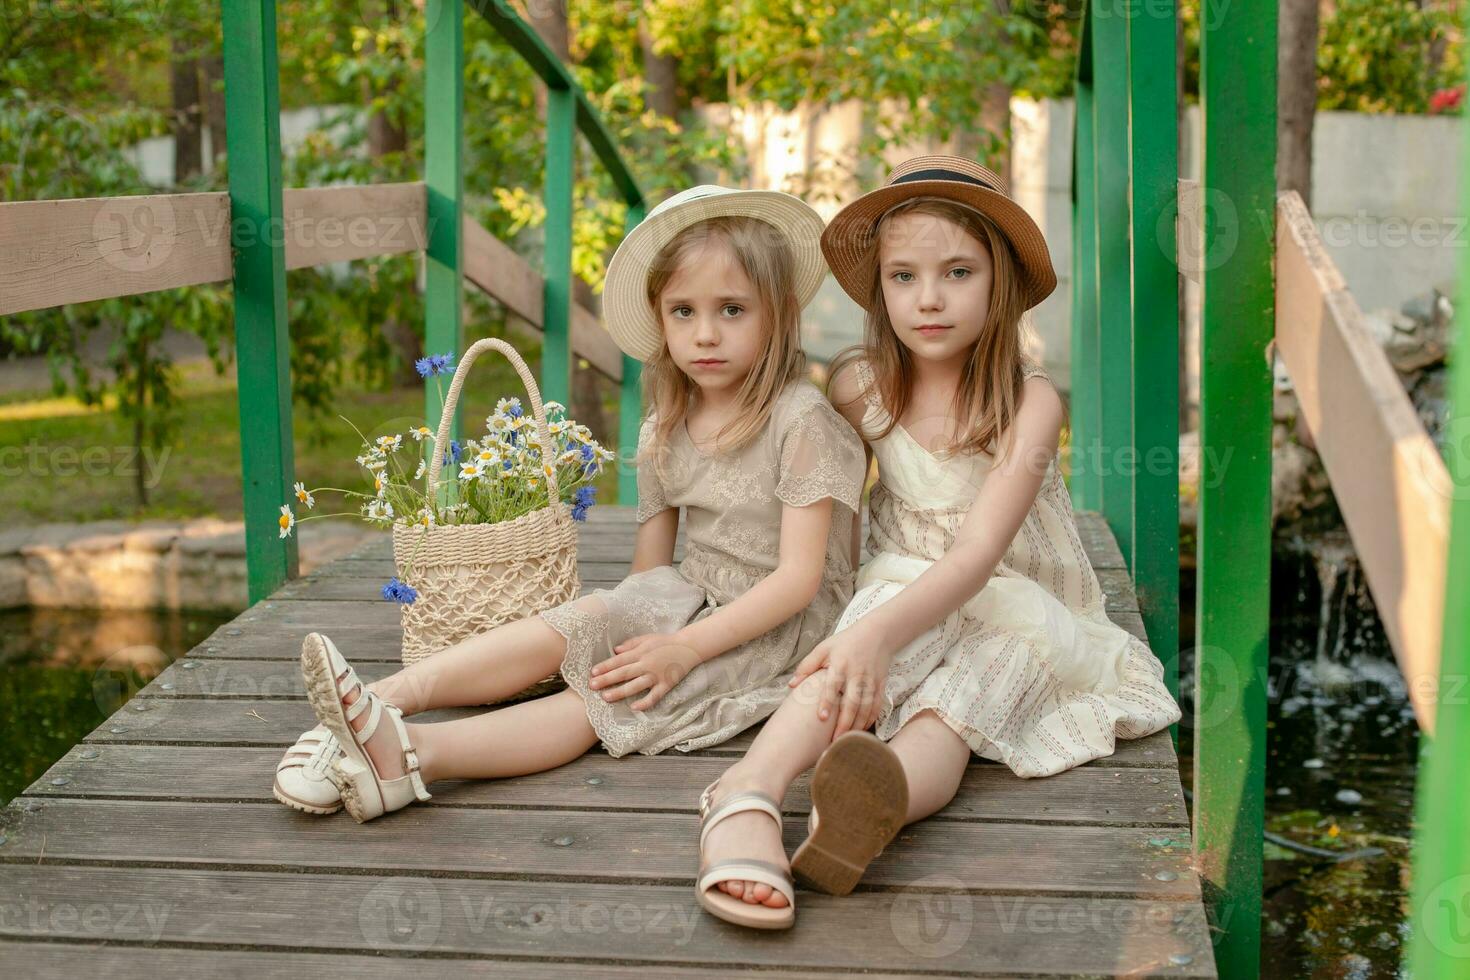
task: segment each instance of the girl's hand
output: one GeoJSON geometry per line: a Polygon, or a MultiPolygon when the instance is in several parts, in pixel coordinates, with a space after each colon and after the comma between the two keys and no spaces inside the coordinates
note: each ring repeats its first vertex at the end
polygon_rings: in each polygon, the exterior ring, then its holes
{"type": "Polygon", "coordinates": [[[841,703],[833,739],[850,730],[864,731],[877,721],[881,704],[881,694],[886,682],[891,656],[856,623],[823,641],[802,660],[790,682],[793,689],[821,669],[828,671],[819,707],[819,717],[825,721],[841,703]]]}
{"type": "Polygon", "coordinates": [[[645,696],[630,706],[638,712],[651,708],[703,660],[696,650],[685,643],[675,634],[644,634],[625,641],[614,648],[615,656],[599,663],[592,668],[589,684],[595,690],[605,690],[602,697],[609,702],[615,702],[646,690],[645,696]]]}

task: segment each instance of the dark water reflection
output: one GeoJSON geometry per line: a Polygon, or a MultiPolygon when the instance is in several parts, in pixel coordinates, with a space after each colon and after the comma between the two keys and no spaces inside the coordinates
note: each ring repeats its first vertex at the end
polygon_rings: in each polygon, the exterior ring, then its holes
{"type": "Polygon", "coordinates": [[[196,645],[233,616],[227,613],[182,611],[122,611],[21,609],[0,612],[0,741],[0,803],[10,801],[174,659],[196,645]]]}
{"type": "MultiPolygon", "coordinates": [[[[1402,680],[1356,561],[1339,548],[1315,556],[1289,544],[1273,557],[1266,792],[1267,828],[1293,841],[1342,852],[1381,847],[1383,855],[1334,863],[1266,843],[1262,964],[1267,977],[1375,978],[1400,976],[1399,964],[1407,938],[1406,905],[1418,732],[1402,680]]],[[[1192,716],[1192,649],[1181,654],[1185,716],[1192,716]]],[[[1187,787],[1192,784],[1192,732],[1181,726],[1181,770],[1187,787]]],[[[1184,621],[1180,634],[1192,644],[1194,623],[1184,621]]]]}

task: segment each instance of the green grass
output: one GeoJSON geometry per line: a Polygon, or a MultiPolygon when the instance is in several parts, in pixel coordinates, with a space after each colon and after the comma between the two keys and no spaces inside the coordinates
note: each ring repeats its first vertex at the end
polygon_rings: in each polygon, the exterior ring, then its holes
{"type": "MultiPolygon", "coordinates": [[[[216,377],[207,367],[184,371],[176,431],[166,448],[139,458],[132,453],[130,425],[114,410],[88,410],[72,399],[56,399],[45,393],[8,395],[0,403],[0,527],[42,522],[218,516],[237,519],[241,514],[241,471],[237,394],[232,380],[216,377]],[[132,465],[141,464],[150,486],[148,506],[137,506],[132,465]]],[[[417,386],[384,391],[343,390],[328,413],[313,419],[298,405],[294,417],[296,477],[310,487],[366,488],[364,473],[353,460],[361,450],[360,439],[341,414],[369,435],[402,431],[423,421],[423,389],[417,386]]],[[[498,397],[518,396],[530,407],[518,377],[505,361],[485,356],[476,363],[461,400],[465,433],[476,436],[498,397]]],[[[610,465],[598,479],[598,502],[615,503],[616,471],[610,465]]],[[[334,511],[344,509],[336,496],[318,501],[319,509],[334,511]]],[[[609,400],[604,406],[605,417],[615,425],[617,407],[609,400]]],[[[615,435],[608,432],[608,448],[616,450],[615,435]]]]}

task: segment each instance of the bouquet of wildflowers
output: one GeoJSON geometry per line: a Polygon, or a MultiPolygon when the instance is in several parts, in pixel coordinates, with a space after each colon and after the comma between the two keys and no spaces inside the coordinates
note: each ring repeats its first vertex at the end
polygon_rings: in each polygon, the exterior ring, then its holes
{"type": "MultiPolygon", "coordinates": [[[[384,529],[493,524],[512,521],[547,505],[548,479],[554,472],[561,501],[570,506],[572,519],[582,522],[595,500],[594,480],[615,455],[593,439],[590,429],[567,417],[565,406],[552,400],[543,403],[551,445],[543,446],[535,425],[517,397],[500,398],[481,435],[439,447],[434,433],[425,425],[370,438],[362,434],[362,453],[355,458],[365,475],[366,489],[307,488],[300,482],[295,484],[296,505],[311,511],[316,507],[316,494],[333,492],[358,503],[356,515],[384,529]],[[432,452],[443,453],[438,481],[432,487],[428,484],[432,452]]],[[[454,370],[452,353],[422,358],[415,364],[420,374],[439,383],[439,377],[454,370]]],[[[383,588],[383,598],[411,604],[418,598],[416,590],[395,577],[383,588]]],[[[281,506],[280,535],[289,536],[298,521],[330,516],[355,516],[349,511],[298,518],[291,504],[281,506]]]]}

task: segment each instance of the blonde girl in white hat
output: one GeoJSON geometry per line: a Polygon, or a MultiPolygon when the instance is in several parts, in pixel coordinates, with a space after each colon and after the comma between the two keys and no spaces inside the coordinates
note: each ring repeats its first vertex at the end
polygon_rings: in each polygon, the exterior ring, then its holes
{"type": "MultiPolygon", "coordinates": [[[[428,797],[426,784],[439,779],[497,778],[541,771],[570,762],[601,741],[611,755],[697,749],[725,741],[777,709],[795,667],[831,630],[853,593],[855,571],[849,548],[865,473],[864,449],[852,427],[806,379],[798,317],[824,277],[820,215],[790,194],[699,186],[666,200],[626,237],[610,263],[603,303],[608,330],[623,350],[642,360],[650,410],[641,428],[637,454],[638,528],[630,576],[619,584],[465,641],[366,687],[329,639],[314,633],[304,643],[302,663],[310,699],[338,752],[326,764],[348,810],[359,822],[428,797]],[[559,668],[568,686],[559,693],[451,722],[405,725],[400,716],[445,706],[477,705],[509,696],[559,668]],[[685,518],[686,556],[676,567],[672,560],[681,507],[685,518]]],[[[790,925],[792,890],[784,869],[713,861],[703,871],[710,902],[755,925],[790,925]],[[715,888],[728,877],[759,879],[784,898],[784,908],[754,907],[715,888]]],[[[712,802],[728,814],[756,804],[721,799],[712,802]]]]}
{"type": "MultiPolygon", "coordinates": [[[[1163,682],[1163,667],[1145,644],[1108,619],[1101,588],[1085,556],[1055,457],[1066,415],[1058,392],[1022,350],[1022,314],[1052,291],[1056,280],[1042,233],[990,170],[956,156],[924,156],[898,165],[884,186],[847,205],[826,228],[821,242],[836,279],[867,312],[865,344],[834,362],[829,394],[878,459],[879,475],[870,497],[870,559],[861,567],[855,595],[831,636],[806,656],[793,679],[794,695],[767,723],[745,757],[718,781],[729,790],[780,800],[792,781],[814,763],[810,833],[790,860],[797,877],[820,891],[846,895],[901,827],[943,809],[957,790],[973,754],[1002,763],[1020,776],[1041,778],[1112,753],[1116,739],[1146,736],[1180,719],[1180,711],[1163,682]]],[[[730,826],[749,857],[786,868],[781,839],[766,823],[746,817],[730,826]]],[[[755,901],[768,894],[761,877],[721,884],[728,895],[755,901]]]]}

